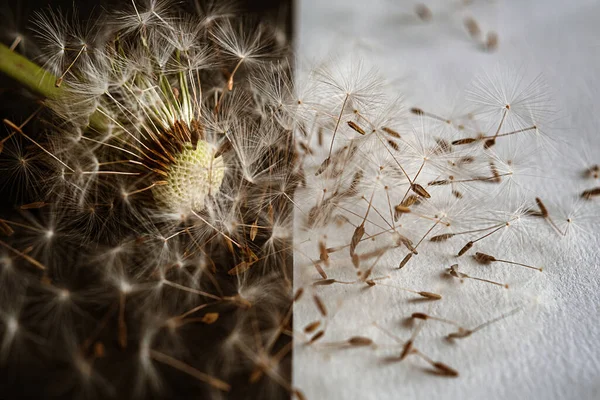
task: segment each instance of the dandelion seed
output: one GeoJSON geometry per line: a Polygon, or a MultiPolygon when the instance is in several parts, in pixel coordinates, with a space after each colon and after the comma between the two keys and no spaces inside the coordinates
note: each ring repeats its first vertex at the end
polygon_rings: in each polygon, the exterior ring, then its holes
{"type": "Polygon", "coordinates": [[[347,123],[349,127],[356,131],[357,132],[362,135],[365,135],[365,131],[362,128],[352,121],[348,121],[347,123]]]}
{"type": "Polygon", "coordinates": [[[305,333],[309,334],[315,331],[321,324],[321,322],[319,321],[315,321],[305,326],[304,331],[305,333]]]}
{"type": "Polygon", "coordinates": [[[486,36],[485,48],[489,51],[493,51],[497,50],[499,38],[498,40],[498,34],[495,32],[488,32],[486,36]]]}
{"type": "Polygon", "coordinates": [[[466,17],[464,20],[464,24],[470,36],[474,39],[478,39],[481,35],[481,31],[477,22],[471,17],[466,17]]]}
{"type": "Polygon", "coordinates": [[[308,343],[308,344],[312,344],[317,341],[321,339],[324,335],[325,333],[322,329],[320,332],[319,330],[316,334],[311,337],[308,343]]]}
{"type": "Polygon", "coordinates": [[[510,261],[496,259],[496,258],[490,255],[483,253],[479,252],[478,251],[474,257],[476,261],[482,264],[489,264],[493,262],[498,262],[516,265],[531,269],[535,269],[541,272],[544,270],[541,268],[535,267],[523,264],[510,261]]]}
{"type": "Polygon", "coordinates": [[[327,310],[322,300],[317,294],[313,295],[313,300],[317,308],[323,317],[326,317],[327,315],[327,310]]]}
{"type": "Polygon", "coordinates": [[[347,340],[348,344],[352,346],[359,347],[369,346],[373,344],[373,342],[370,338],[359,336],[354,336],[347,340]]]}
{"type": "Polygon", "coordinates": [[[416,14],[421,20],[426,22],[431,20],[432,18],[432,14],[430,10],[426,5],[422,4],[417,4],[415,7],[415,12],[416,14]]]}
{"type": "Polygon", "coordinates": [[[591,189],[587,190],[586,190],[581,193],[581,197],[585,199],[591,199],[597,196],[600,196],[600,187],[599,187],[591,189]]]}

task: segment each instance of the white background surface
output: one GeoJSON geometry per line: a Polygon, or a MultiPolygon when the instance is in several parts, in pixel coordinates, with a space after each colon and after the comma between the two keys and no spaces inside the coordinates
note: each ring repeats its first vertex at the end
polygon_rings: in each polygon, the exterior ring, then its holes
{"type": "MultiPolygon", "coordinates": [[[[406,294],[383,288],[366,296],[349,287],[328,287],[327,306],[335,310],[329,318],[326,343],[358,334],[372,337],[381,346],[377,349],[328,350],[326,346],[297,346],[294,357],[294,385],[302,390],[308,399],[600,399],[600,226],[587,223],[588,235],[558,239],[550,230],[540,231],[534,250],[514,249],[510,255],[516,260],[527,251],[527,261],[546,267],[544,274],[515,271],[520,279],[510,283],[515,289],[501,299],[489,295],[491,288],[465,284],[458,296],[442,282],[439,290],[445,293],[444,302],[433,306],[409,303],[406,294]],[[422,311],[463,321],[471,327],[504,312],[523,298],[536,298],[537,304],[452,346],[440,339],[452,329],[442,324],[434,324],[419,337],[419,347],[434,359],[446,362],[460,371],[460,377],[453,379],[437,377],[422,371],[423,363],[417,360],[388,364],[381,362],[385,355],[398,355],[398,346],[373,326],[373,321],[387,327],[406,340],[412,331],[402,323],[412,312],[422,311]]],[[[454,96],[480,71],[501,64],[543,74],[553,91],[558,109],[552,131],[559,153],[537,159],[548,178],[533,180],[527,189],[550,202],[562,204],[593,183],[581,181],[580,173],[586,162],[600,163],[600,1],[532,0],[476,3],[464,11],[436,15],[443,1],[429,1],[434,19],[426,25],[414,18],[412,2],[385,0],[299,0],[297,12],[297,50],[301,59],[322,59],[334,52],[339,55],[356,54],[372,64],[404,95],[407,106],[418,105],[441,113],[452,109],[454,96]],[[498,51],[491,53],[482,52],[468,36],[461,22],[465,15],[474,15],[483,30],[497,30],[500,42],[498,51]]],[[[438,281],[443,267],[420,256],[416,266],[425,272],[411,275],[413,287],[438,281]]],[[[295,330],[299,331],[315,317],[314,306],[300,304],[295,307],[295,330]]],[[[596,218],[600,213],[598,200],[585,212],[596,218]]],[[[296,284],[301,286],[303,274],[297,271],[296,284]]]]}

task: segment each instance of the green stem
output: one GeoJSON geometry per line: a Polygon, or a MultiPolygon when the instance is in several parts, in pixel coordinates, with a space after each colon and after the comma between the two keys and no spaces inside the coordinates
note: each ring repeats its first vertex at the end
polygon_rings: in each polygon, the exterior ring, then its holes
{"type": "Polygon", "coordinates": [[[52,74],[23,56],[11,50],[5,45],[0,42],[0,71],[12,78],[36,93],[46,98],[58,98],[62,91],[60,87],[56,87],[56,83],[57,77],[52,74]]]}
{"type": "MultiPolygon", "coordinates": [[[[23,56],[13,51],[5,45],[0,42],[0,71],[23,85],[30,90],[43,97],[49,99],[59,99],[63,94],[66,86],[64,83],[59,87],[56,86],[57,78],[56,76],[23,56]]],[[[89,126],[96,129],[100,129],[105,126],[105,119],[97,110],[89,117],[89,126]]]]}

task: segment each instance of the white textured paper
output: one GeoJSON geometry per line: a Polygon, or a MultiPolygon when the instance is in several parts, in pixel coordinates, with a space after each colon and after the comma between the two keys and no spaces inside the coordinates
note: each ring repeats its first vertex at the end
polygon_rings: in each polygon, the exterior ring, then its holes
{"type": "MultiPolygon", "coordinates": [[[[378,273],[391,275],[391,283],[444,293],[441,302],[414,302],[407,293],[383,286],[365,290],[353,285],[335,285],[316,289],[328,307],[325,338],[311,346],[299,344],[294,351],[294,384],[310,399],[600,399],[600,225],[584,224],[585,234],[560,239],[549,229],[540,229],[531,241],[533,248],[512,247],[503,253],[505,258],[520,259],[544,267],[544,273],[514,269],[510,275],[498,273],[498,279],[507,278],[512,288],[499,296],[498,288],[469,282],[459,285],[440,276],[452,261],[420,255],[397,276],[393,270],[399,260],[384,259],[378,273]],[[453,329],[445,324],[430,322],[418,337],[418,345],[426,354],[459,370],[460,378],[445,378],[428,374],[422,361],[410,358],[401,363],[385,363],[385,357],[398,354],[399,344],[373,325],[381,325],[406,341],[414,328],[405,323],[412,312],[428,312],[474,326],[525,302],[530,305],[522,311],[453,344],[442,339],[453,329]],[[339,349],[326,345],[355,335],[372,337],[379,348],[339,349]]],[[[334,53],[347,61],[352,53],[374,66],[402,93],[408,106],[421,106],[441,113],[453,110],[455,96],[480,72],[502,64],[530,74],[543,73],[554,94],[557,111],[551,134],[555,139],[552,144],[558,151],[534,160],[547,178],[526,180],[526,191],[548,200],[556,210],[573,204],[575,196],[593,183],[582,181],[581,171],[592,163],[600,163],[600,3],[596,1],[529,0],[496,2],[480,1],[463,10],[435,14],[450,2],[430,1],[434,20],[425,24],[415,19],[412,2],[385,0],[299,0],[297,14],[297,50],[301,60],[320,60],[334,53]],[[498,31],[499,49],[491,54],[480,50],[468,36],[461,21],[467,14],[475,17],[484,31],[498,31]]],[[[304,300],[294,307],[294,326],[301,344],[303,327],[318,316],[313,303],[304,300]]],[[[319,275],[308,267],[304,255],[295,254],[295,283],[298,288],[319,275]]],[[[299,251],[316,254],[317,241],[299,244],[299,251]]],[[[586,212],[593,218],[600,214],[600,202],[596,201],[586,212]]],[[[302,216],[297,216],[297,226],[301,226],[302,216]]],[[[295,237],[305,240],[300,232],[295,237]]]]}

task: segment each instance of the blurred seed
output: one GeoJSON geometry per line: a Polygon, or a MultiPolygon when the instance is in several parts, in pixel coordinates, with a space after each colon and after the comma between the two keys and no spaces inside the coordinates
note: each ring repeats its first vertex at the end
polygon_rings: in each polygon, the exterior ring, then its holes
{"type": "Polygon", "coordinates": [[[417,293],[423,297],[434,300],[438,300],[442,299],[442,296],[438,294],[430,292],[425,291],[421,291],[417,293]]]}
{"type": "Polygon", "coordinates": [[[327,315],[327,310],[323,302],[319,296],[315,294],[313,297],[314,302],[317,308],[323,317],[326,317],[327,315]]]}
{"type": "Polygon", "coordinates": [[[457,371],[443,363],[439,362],[435,362],[431,365],[435,368],[441,373],[446,376],[455,377],[459,376],[459,374],[457,371]]]}
{"type": "Polygon", "coordinates": [[[323,330],[322,330],[318,332],[310,339],[309,344],[311,344],[315,342],[323,337],[325,333],[323,330]]]}
{"type": "Polygon", "coordinates": [[[585,199],[590,199],[596,196],[599,196],[600,194],[600,187],[598,187],[596,188],[590,189],[583,192],[582,191],[581,197],[585,199]]]}
{"type": "Polygon", "coordinates": [[[23,210],[32,209],[37,209],[45,207],[47,204],[47,203],[39,201],[40,202],[35,202],[19,206],[21,207],[19,208],[23,210]]]}
{"type": "Polygon", "coordinates": [[[415,319],[419,319],[426,320],[429,318],[427,314],[421,313],[413,313],[411,316],[411,318],[415,319]]]}
{"type": "Polygon", "coordinates": [[[370,338],[358,336],[356,336],[349,339],[348,338],[348,343],[353,346],[370,346],[373,342],[370,338]]]}
{"type": "Polygon", "coordinates": [[[431,20],[432,19],[432,15],[431,11],[426,5],[422,4],[417,4],[415,7],[415,12],[416,14],[421,20],[426,22],[431,20]]]}
{"type": "Polygon", "coordinates": [[[401,135],[399,133],[392,129],[387,127],[383,127],[382,130],[391,136],[395,138],[401,139],[401,135]]]}
{"type": "Polygon", "coordinates": [[[481,31],[477,22],[471,17],[466,17],[464,20],[464,24],[469,34],[472,38],[477,39],[481,35],[481,31]]]}
{"type": "Polygon", "coordinates": [[[311,333],[317,329],[321,324],[321,322],[319,321],[315,321],[305,326],[304,331],[304,332],[308,334],[311,333]]]}
{"type": "Polygon", "coordinates": [[[499,42],[498,36],[496,32],[491,31],[490,33],[489,31],[486,37],[486,42],[485,44],[486,50],[490,51],[494,51],[497,49],[498,45],[498,40],[499,42]]]}
{"type": "Polygon", "coordinates": [[[203,323],[208,324],[212,324],[217,321],[219,317],[219,313],[215,312],[211,312],[213,313],[208,313],[204,314],[201,320],[203,323]]]}

